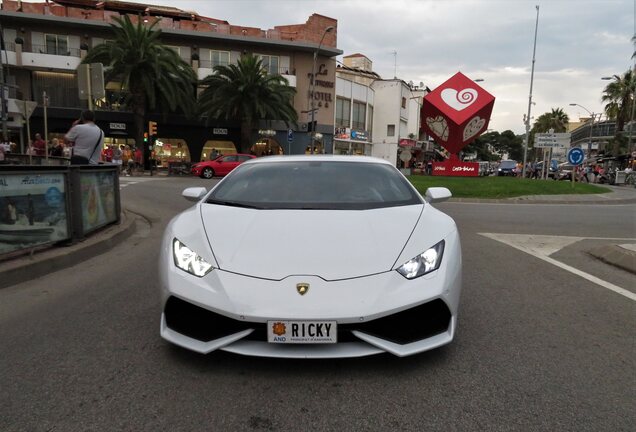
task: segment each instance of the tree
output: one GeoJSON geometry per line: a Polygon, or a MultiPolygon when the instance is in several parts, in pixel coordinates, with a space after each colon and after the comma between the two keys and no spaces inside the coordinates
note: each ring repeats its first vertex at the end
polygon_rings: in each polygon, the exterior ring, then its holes
{"type": "Polygon", "coordinates": [[[187,114],[193,111],[196,77],[190,65],[183,61],[175,51],[160,42],[161,30],[153,30],[158,21],[148,26],[143,25],[141,21],[134,25],[127,15],[122,18],[114,18],[115,24],[111,24],[113,39],[98,45],[88,52],[82,63],[103,63],[105,68],[105,81],[118,83],[125,96],[124,102],[134,114],[134,132],[137,146],[142,145],[145,119],[148,109],[160,108],[163,112],[181,110],[187,114]]]}
{"type": "Polygon", "coordinates": [[[606,86],[603,92],[602,101],[607,103],[604,108],[607,116],[611,119],[616,120],[616,135],[624,130],[625,123],[629,122],[632,110],[632,105],[634,102],[634,93],[636,90],[636,80],[633,71],[630,69],[624,73],[622,77],[614,74],[613,81],[606,86]]]}
{"type": "Polygon", "coordinates": [[[494,131],[485,133],[479,137],[464,150],[467,152],[476,152],[479,160],[489,161],[501,159],[503,155],[507,153],[510,159],[519,160],[523,157],[523,136],[516,136],[512,130],[507,130],[501,133],[494,131]],[[489,151],[491,147],[493,152],[489,151]]]}
{"type": "Polygon", "coordinates": [[[553,129],[555,133],[561,133],[566,131],[569,122],[569,118],[562,108],[552,108],[551,112],[547,112],[538,117],[533,126],[533,133],[545,133],[552,129],[553,129]]]}
{"type": "Polygon", "coordinates": [[[236,120],[240,121],[241,129],[240,152],[248,152],[250,148],[250,134],[257,121],[262,119],[271,120],[282,120],[288,125],[297,121],[297,114],[292,102],[296,90],[289,86],[287,80],[279,75],[269,75],[262,65],[261,60],[250,54],[239,59],[236,65],[215,66],[213,74],[205,78],[201,83],[205,88],[199,97],[201,112],[210,119],[236,120]]]}

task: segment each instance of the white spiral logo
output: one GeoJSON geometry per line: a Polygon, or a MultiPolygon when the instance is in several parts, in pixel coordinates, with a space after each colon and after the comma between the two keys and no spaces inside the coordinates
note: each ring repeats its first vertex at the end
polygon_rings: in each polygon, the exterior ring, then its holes
{"type": "Polygon", "coordinates": [[[475,102],[478,96],[478,91],[472,88],[468,88],[458,91],[451,88],[447,88],[441,91],[441,96],[442,100],[448,105],[455,110],[460,111],[469,106],[475,102]]]}
{"type": "Polygon", "coordinates": [[[471,88],[467,89],[465,89],[458,92],[457,95],[457,101],[463,104],[471,104],[476,98],[478,94],[476,90],[471,88]]]}

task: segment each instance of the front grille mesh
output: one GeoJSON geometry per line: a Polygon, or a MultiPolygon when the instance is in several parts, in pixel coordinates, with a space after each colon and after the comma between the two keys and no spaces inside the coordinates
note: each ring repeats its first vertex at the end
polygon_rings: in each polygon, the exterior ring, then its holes
{"type": "MultiPolygon", "coordinates": [[[[392,342],[400,344],[407,344],[439,334],[447,330],[450,323],[451,315],[450,311],[444,302],[439,298],[430,302],[381,318],[367,322],[338,325],[338,342],[347,342],[360,341],[351,332],[355,330],[392,342]]],[[[249,340],[267,341],[267,332],[266,323],[258,323],[246,322],[230,318],[197,306],[175,297],[169,297],[164,311],[168,327],[177,332],[192,338],[206,342],[236,333],[248,329],[255,329],[252,333],[245,338],[249,340]]]]}

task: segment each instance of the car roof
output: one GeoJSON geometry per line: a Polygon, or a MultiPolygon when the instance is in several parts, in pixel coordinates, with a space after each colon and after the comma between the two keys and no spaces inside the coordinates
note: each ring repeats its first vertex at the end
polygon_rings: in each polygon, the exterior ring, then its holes
{"type": "Polygon", "coordinates": [[[370,163],[377,163],[386,164],[392,166],[390,162],[383,159],[367,156],[334,155],[284,155],[280,156],[269,156],[257,158],[244,163],[254,164],[263,163],[290,162],[323,161],[336,162],[370,163]]]}

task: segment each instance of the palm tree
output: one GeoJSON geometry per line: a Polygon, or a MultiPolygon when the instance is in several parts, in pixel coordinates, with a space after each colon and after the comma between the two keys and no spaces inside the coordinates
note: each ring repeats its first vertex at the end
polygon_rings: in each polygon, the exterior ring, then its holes
{"type": "Polygon", "coordinates": [[[296,90],[289,86],[287,80],[279,75],[269,75],[262,65],[261,60],[250,54],[239,59],[236,65],[220,66],[215,66],[213,74],[205,78],[201,83],[205,88],[199,97],[200,111],[210,119],[239,120],[241,127],[241,135],[240,152],[249,152],[250,144],[250,134],[256,122],[261,119],[274,120],[282,120],[288,125],[297,121],[297,114],[292,102],[296,90]]]}
{"type": "Polygon", "coordinates": [[[114,38],[94,47],[83,60],[83,63],[103,62],[105,69],[105,82],[117,82],[125,95],[125,103],[133,112],[136,143],[140,146],[143,139],[144,126],[147,110],[159,107],[164,112],[180,109],[187,113],[193,111],[196,77],[190,65],[183,61],[175,51],[160,42],[161,30],[153,30],[158,20],[148,26],[143,25],[141,21],[134,25],[127,15],[122,18],[114,18],[115,24],[111,24],[114,38]]]}
{"type": "Polygon", "coordinates": [[[569,122],[569,118],[562,108],[552,108],[551,112],[547,112],[538,117],[533,126],[533,132],[538,133],[548,132],[551,128],[557,133],[561,133],[566,131],[569,122]]]}
{"type": "Polygon", "coordinates": [[[604,109],[608,118],[616,120],[616,135],[623,131],[625,123],[630,121],[630,118],[634,101],[634,93],[636,90],[636,80],[633,72],[630,68],[621,78],[617,75],[613,75],[613,81],[606,86],[602,97],[602,101],[607,103],[604,109]]]}

